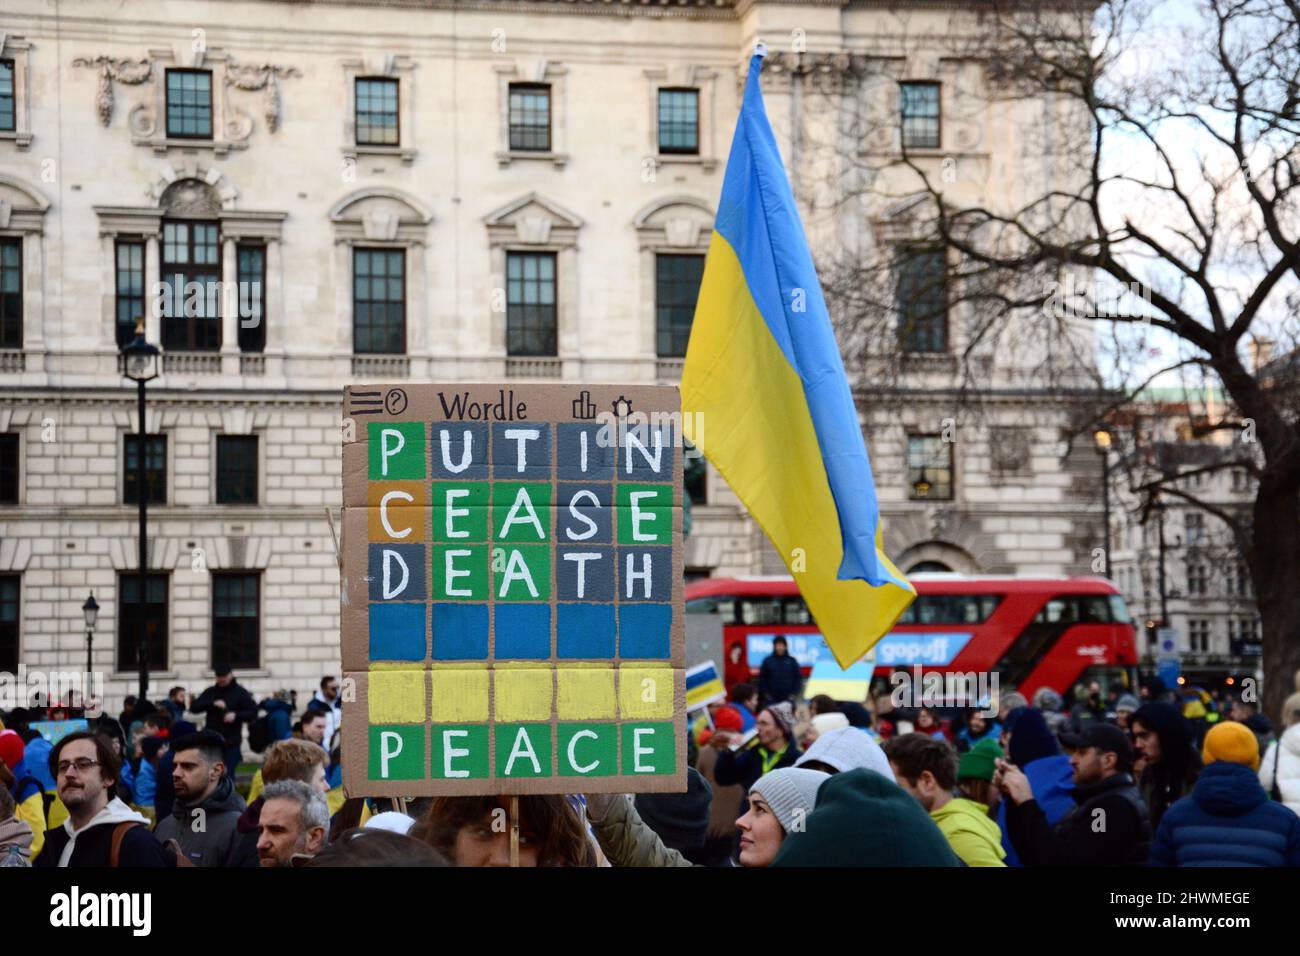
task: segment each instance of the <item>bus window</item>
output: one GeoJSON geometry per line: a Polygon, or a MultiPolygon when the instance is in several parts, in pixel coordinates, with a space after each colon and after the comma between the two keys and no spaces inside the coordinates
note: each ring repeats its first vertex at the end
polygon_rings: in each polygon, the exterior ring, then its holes
{"type": "Polygon", "coordinates": [[[777,597],[770,598],[746,598],[740,602],[740,623],[744,625],[768,625],[781,623],[782,613],[781,599],[777,597]]]}
{"type": "Polygon", "coordinates": [[[729,596],[710,596],[686,601],[685,609],[687,613],[719,613],[723,626],[734,624],[735,620],[735,599],[729,596]]]}
{"type": "Polygon", "coordinates": [[[784,603],[784,623],[790,625],[808,625],[812,623],[812,617],[805,603],[802,598],[787,598],[784,603]]]}
{"type": "Polygon", "coordinates": [[[1118,595],[1109,595],[1107,599],[1109,604],[1113,621],[1121,623],[1132,623],[1133,619],[1129,613],[1122,597],[1118,595]]]}
{"type": "Polygon", "coordinates": [[[999,595],[919,595],[899,619],[900,624],[952,625],[957,624],[982,624],[993,614],[1003,597],[999,595]]]}
{"type": "Polygon", "coordinates": [[[1043,624],[1106,623],[1112,622],[1112,606],[1105,595],[1068,595],[1050,599],[1034,619],[1034,623],[1043,624]]]}

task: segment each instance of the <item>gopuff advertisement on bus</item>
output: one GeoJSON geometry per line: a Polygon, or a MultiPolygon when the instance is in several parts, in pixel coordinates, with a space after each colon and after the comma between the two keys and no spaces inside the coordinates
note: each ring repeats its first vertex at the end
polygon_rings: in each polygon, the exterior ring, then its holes
{"type": "MultiPolygon", "coordinates": [[[[942,631],[893,631],[882,638],[862,659],[878,666],[921,667],[943,667],[949,665],[971,639],[972,632],[942,631]]],[[[820,661],[833,660],[830,650],[819,633],[782,633],[788,644],[789,653],[797,659],[802,668],[811,669],[820,661]]],[[[775,634],[751,633],[747,635],[748,665],[755,670],[761,667],[763,660],[772,653],[772,644],[775,634]]]]}

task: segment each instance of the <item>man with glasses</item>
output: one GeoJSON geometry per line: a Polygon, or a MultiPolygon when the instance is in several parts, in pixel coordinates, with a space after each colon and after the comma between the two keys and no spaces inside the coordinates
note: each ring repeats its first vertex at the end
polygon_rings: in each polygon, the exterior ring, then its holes
{"type": "Polygon", "coordinates": [[[147,818],[133,811],[115,795],[120,763],[107,741],[88,732],[77,732],[62,738],[50,753],[50,770],[55,777],[59,797],[70,814],[62,826],[47,831],[45,845],[33,865],[39,867],[162,867],[168,865],[164,849],[149,831],[147,818]]]}

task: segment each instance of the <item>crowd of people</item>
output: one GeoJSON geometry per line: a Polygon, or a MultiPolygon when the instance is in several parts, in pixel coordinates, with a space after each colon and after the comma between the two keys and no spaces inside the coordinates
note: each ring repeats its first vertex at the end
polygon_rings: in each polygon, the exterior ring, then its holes
{"type": "MultiPolygon", "coordinates": [[[[779,659],[755,684],[736,679],[726,701],[710,705],[688,731],[687,789],[680,793],[493,796],[382,800],[346,797],[339,783],[340,686],[329,676],[299,715],[290,694],[256,702],[225,667],[197,699],[176,688],[158,705],[130,699],[120,719],[104,718],[51,744],[32,730],[25,712],[4,713],[0,752],[0,865],[182,867],[403,865],[504,866],[528,866],[785,866],[1300,865],[1300,688],[1284,702],[1284,728],[1275,735],[1248,700],[1190,713],[1184,701],[1155,681],[1131,699],[1086,686],[1071,707],[1050,690],[1002,695],[996,712],[896,708],[884,695],[869,701],[803,700],[790,664],[779,659]],[[244,793],[237,775],[246,736],[264,756],[244,793]],[[201,730],[186,715],[206,718],[201,730]]],[[[779,646],[772,657],[794,660],[779,646]]]]}

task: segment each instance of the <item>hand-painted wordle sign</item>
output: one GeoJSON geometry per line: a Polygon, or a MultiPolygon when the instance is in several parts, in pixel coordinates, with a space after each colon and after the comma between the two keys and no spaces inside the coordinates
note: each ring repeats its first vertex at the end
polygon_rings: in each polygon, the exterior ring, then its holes
{"type": "Polygon", "coordinates": [[[344,671],[355,683],[354,701],[345,701],[343,760],[345,787],[351,795],[408,796],[447,794],[680,791],[686,788],[684,640],[681,532],[682,455],[676,387],[355,385],[345,390],[342,649],[344,671]]]}

